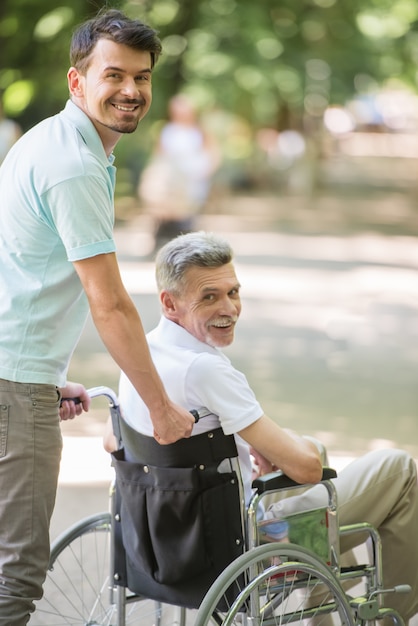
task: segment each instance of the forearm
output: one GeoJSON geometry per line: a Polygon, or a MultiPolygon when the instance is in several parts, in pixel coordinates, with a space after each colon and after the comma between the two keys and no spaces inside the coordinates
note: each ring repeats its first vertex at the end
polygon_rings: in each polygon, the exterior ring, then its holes
{"type": "Polygon", "coordinates": [[[169,399],[151,358],[140,317],[121,280],[115,254],[104,254],[78,261],[74,265],[87,295],[94,323],[107,349],[115,361],[125,373],[149,409],[156,439],[161,443],[170,443],[191,435],[194,419],[188,411],[176,405],[169,399]]]}
{"type": "Polygon", "coordinates": [[[93,315],[98,330],[109,352],[120,367],[126,374],[148,408],[154,429],[154,435],[157,441],[162,444],[172,443],[181,438],[190,436],[194,422],[192,415],[186,410],[176,406],[167,395],[163,385],[152,361],[140,319],[133,304],[121,309],[117,308],[107,312],[93,315]]]}
{"type": "MultiPolygon", "coordinates": [[[[300,483],[314,483],[320,481],[322,474],[322,466],[320,457],[317,449],[313,443],[295,435],[286,432],[264,414],[259,420],[240,432],[241,436],[249,443],[251,447],[271,463],[272,467],[280,469],[292,479],[300,483]]],[[[262,471],[266,471],[265,464],[262,471]]]]}
{"type": "Polygon", "coordinates": [[[108,309],[101,307],[98,310],[92,307],[93,320],[100,335],[108,351],[118,365],[125,373],[147,406],[151,413],[160,413],[164,411],[169,401],[167,395],[151,358],[141,320],[130,298],[126,298],[115,307],[108,309]]]}

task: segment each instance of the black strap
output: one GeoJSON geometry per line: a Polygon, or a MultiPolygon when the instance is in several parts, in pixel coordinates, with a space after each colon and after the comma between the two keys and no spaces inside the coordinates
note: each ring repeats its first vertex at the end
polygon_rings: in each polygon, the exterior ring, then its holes
{"type": "Polygon", "coordinates": [[[221,428],[206,432],[186,439],[182,439],[172,444],[160,445],[154,438],[142,434],[132,428],[121,418],[118,426],[120,433],[122,444],[131,458],[138,462],[163,467],[192,467],[200,464],[205,465],[219,464],[224,459],[238,456],[234,435],[225,435],[221,428]]]}
{"type": "Polygon", "coordinates": [[[120,406],[110,406],[110,412],[111,416],[113,433],[116,439],[118,444],[118,448],[122,448],[122,437],[121,433],[120,424],[122,420],[120,413],[120,406]]]}
{"type": "MultiPolygon", "coordinates": [[[[281,471],[276,471],[264,475],[257,478],[253,481],[252,486],[259,494],[282,489],[288,489],[294,487],[300,487],[301,485],[290,478],[281,471]]],[[[329,480],[337,477],[337,473],[334,469],[327,467],[323,467],[323,472],[321,482],[329,480]]]]}

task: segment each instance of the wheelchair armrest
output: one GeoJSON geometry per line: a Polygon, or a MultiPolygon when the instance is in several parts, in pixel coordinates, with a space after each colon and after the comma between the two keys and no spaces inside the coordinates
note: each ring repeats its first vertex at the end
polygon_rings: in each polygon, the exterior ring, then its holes
{"type": "MultiPolygon", "coordinates": [[[[281,471],[278,471],[269,473],[259,477],[253,481],[252,486],[259,495],[268,491],[273,491],[301,486],[304,486],[291,479],[281,471]]],[[[334,469],[327,467],[323,467],[323,472],[321,482],[329,480],[336,477],[337,473],[334,469]]]]}

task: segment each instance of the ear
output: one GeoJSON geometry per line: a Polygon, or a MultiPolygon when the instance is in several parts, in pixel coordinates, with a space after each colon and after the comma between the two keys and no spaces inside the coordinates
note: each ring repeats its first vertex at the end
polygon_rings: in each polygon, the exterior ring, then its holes
{"type": "Polygon", "coordinates": [[[71,96],[78,97],[82,97],[84,92],[83,87],[83,83],[82,79],[83,77],[80,73],[75,67],[71,67],[68,71],[67,76],[69,91],[71,96]]]}
{"type": "Polygon", "coordinates": [[[162,308],[163,315],[168,319],[177,323],[178,319],[177,310],[175,298],[167,291],[163,290],[160,294],[160,300],[162,308]]]}

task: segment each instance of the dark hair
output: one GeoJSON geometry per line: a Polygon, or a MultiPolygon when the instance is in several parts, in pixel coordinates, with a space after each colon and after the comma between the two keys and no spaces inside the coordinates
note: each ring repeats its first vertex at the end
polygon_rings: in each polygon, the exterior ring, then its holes
{"type": "Polygon", "coordinates": [[[218,268],[231,262],[233,258],[233,252],[229,243],[221,237],[213,233],[198,231],[178,236],[163,246],[156,255],[156,278],[158,290],[165,289],[171,293],[179,295],[186,286],[186,273],[189,268],[194,267],[218,268]]]}
{"type": "Polygon", "coordinates": [[[151,66],[153,67],[157,61],[162,49],[161,44],[156,32],[150,27],[138,20],[131,19],[117,9],[102,9],[95,17],[83,23],[77,27],[73,34],[70,47],[70,63],[81,72],[85,72],[88,67],[91,53],[98,40],[104,38],[140,51],[149,51],[151,55],[151,66]]]}

